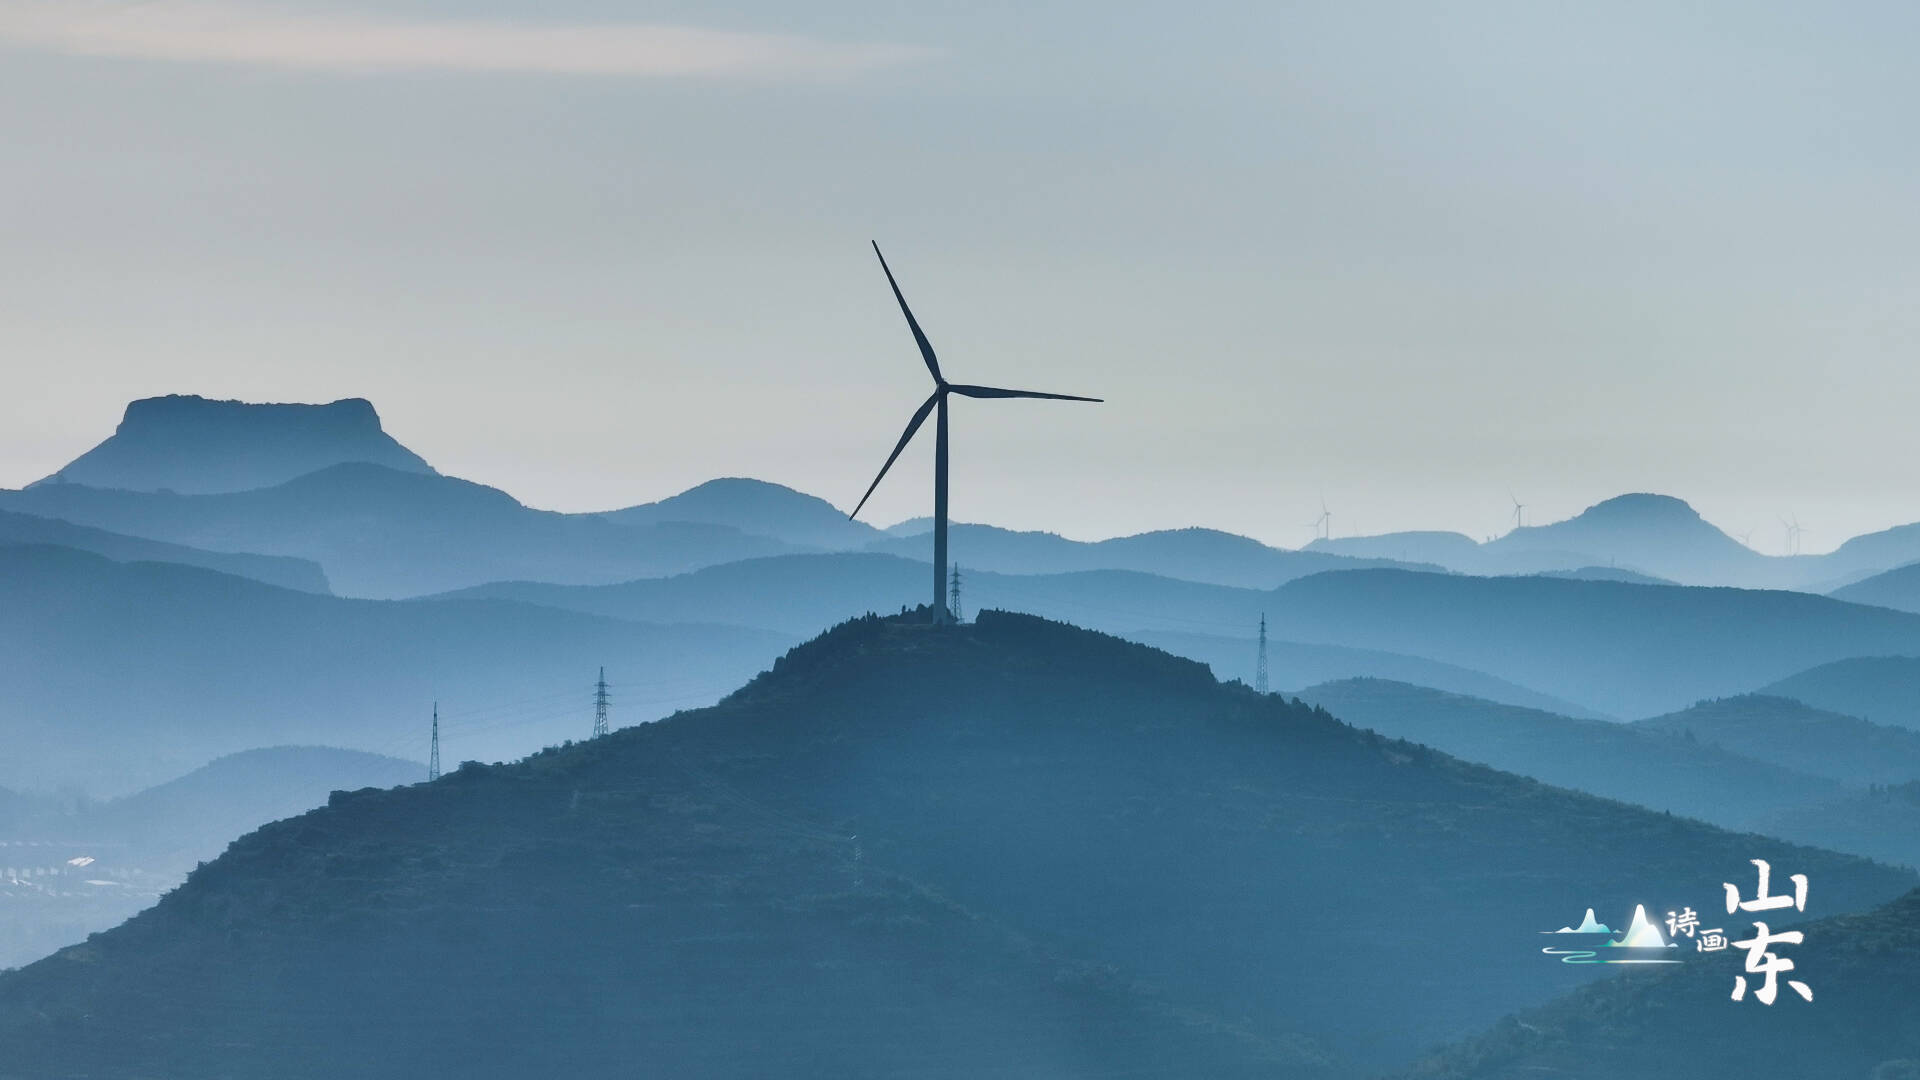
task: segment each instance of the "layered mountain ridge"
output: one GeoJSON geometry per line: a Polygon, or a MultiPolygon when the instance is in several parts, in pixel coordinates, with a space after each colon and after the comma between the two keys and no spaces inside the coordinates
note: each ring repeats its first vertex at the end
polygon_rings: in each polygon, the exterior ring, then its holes
{"type": "Polygon", "coordinates": [[[1825,911],[1862,909],[1912,888],[1911,874],[1540,785],[1347,727],[1320,711],[1214,681],[1203,666],[1134,644],[1026,616],[986,612],[973,625],[929,627],[921,616],[858,619],[796,649],[719,705],[501,766],[465,765],[434,784],[338,795],[329,807],[249,835],[146,915],[0,980],[0,1034],[13,1069],[32,1075],[413,1076],[432,1066],[484,1079],[558,1070],[577,1077],[628,1076],[637,1061],[672,1076],[1086,1074],[1349,1077],[1391,1066],[1593,974],[1539,959],[1534,931],[1570,908],[1695,903],[1754,856],[1814,874],[1825,911]],[[1385,1033],[1352,1000],[1403,1018],[1385,1033]]]}

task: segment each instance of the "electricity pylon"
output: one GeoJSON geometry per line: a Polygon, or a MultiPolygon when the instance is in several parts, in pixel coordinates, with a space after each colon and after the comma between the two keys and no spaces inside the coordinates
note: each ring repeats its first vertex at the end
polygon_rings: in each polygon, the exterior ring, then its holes
{"type": "Polygon", "coordinates": [[[595,718],[592,737],[597,738],[609,733],[608,718],[609,699],[604,667],[602,665],[596,686],[595,703],[595,718]]]}
{"type": "Polygon", "coordinates": [[[1267,620],[1262,612],[1259,628],[1257,662],[1254,687],[1257,692],[1264,694],[1269,692],[1268,652],[1267,639],[1267,620]]]}

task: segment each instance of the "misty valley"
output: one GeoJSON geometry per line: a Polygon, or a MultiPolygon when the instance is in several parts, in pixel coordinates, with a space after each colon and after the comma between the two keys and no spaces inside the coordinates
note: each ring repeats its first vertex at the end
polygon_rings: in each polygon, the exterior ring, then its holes
{"type": "Polygon", "coordinates": [[[1279,548],[1208,529],[1178,529],[1091,542],[937,520],[877,528],[801,491],[723,478],[653,503],[589,515],[546,512],[440,471],[387,435],[367,401],[295,407],[173,397],[133,402],[116,434],[45,480],[0,494],[0,735],[0,1077],[798,1076],[1695,1077],[1907,1077],[1920,1067],[1920,618],[1902,568],[1920,564],[1920,525],[1855,539],[1822,556],[1759,556],[1671,497],[1629,494],[1490,542],[1415,534],[1279,548]]]}
{"type": "Polygon", "coordinates": [[[1920,1080],[1920,509],[1912,467],[1920,383],[1920,4],[1215,1],[991,4],[741,0],[0,0],[0,1080],[1920,1080]]]}

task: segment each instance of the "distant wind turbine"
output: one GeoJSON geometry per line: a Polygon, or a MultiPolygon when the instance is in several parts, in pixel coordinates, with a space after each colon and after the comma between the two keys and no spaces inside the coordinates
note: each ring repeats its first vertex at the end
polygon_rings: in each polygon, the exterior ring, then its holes
{"type": "Polygon", "coordinates": [[[949,383],[943,376],[932,347],[910,309],[876,242],[873,247],[936,388],[912,416],[906,429],[865,494],[848,517],[854,519],[896,460],[931,413],[937,412],[934,484],[934,541],[932,611],[935,622],[948,622],[949,614],[946,605],[947,571],[949,444],[948,398],[951,393],[974,398],[1025,398],[1072,401],[1099,402],[1097,398],[949,383]]]}
{"type": "Polygon", "coordinates": [[[1524,514],[1525,504],[1521,503],[1510,489],[1510,499],[1513,503],[1513,525],[1516,530],[1524,526],[1524,514]]]}
{"type": "Polygon", "coordinates": [[[1799,555],[1801,551],[1801,538],[1805,531],[1797,519],[1797,514],[1791,514],[1787,517],[1783,517],[1779,519],[1786,535],[1786,554],[1791,555],[1799,555]]]}
{"type": "Polygon", "coordinates": [[[1315,530],[1317,539],[1331,540],[1331,524],[1332,516],[1323,494],[1320,499],[1322,514],[1307,527],[1315,530]]]}

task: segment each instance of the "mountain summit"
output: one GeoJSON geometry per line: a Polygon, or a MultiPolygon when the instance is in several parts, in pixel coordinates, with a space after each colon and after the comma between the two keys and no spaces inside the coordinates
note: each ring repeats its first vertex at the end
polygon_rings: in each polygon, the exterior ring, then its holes
{"type": "Polygon", "coordinates": [[[660,501],[610,511],[600,516],[627,526],[644,526],[683,522],[728,526],[748,534],[770,537],[800,546],[834,550],[854,550],[881,536],[880,531],[864,523],[850,520],[844,512],[825,500],[781,485],[749,478],[730,477],[712,480],[660,501]]]}
{"type": "Polygon", "coordinates": [[[402,471],[431,474],[436,470],[385,432],[371,402],[356,397],[323,404],[260,404],[180,394],[131,401],[115,434],[38,484],[74,483],[99,488],[206,494],[265,488],[323,468],[347,462],[367,462],[402,471]]]}
{"type": "Polygon", "coordinates": [[[1704,520],[1687,502],[1670,496],[1638,493],[1618,496],[1596,504],[1572,518],[1547,525],[1521,527],[1485,546],[1490,554],[1551,551],[1578,554],[1592,564],[1626,567],[1664,578],[1696,584],[1758,584],[1753,580],[1764,558],[1704,520]]]}
{"type": "Polygon", "coordinates": [[[1352,728],[1308,706],[1215,681],[1202,664],[1039,618],[986,611],[972,624],[931,628],[923,615],[857,619],[797,648],[720,704],[501,765],[465,764],[432,784],[337,795],[328,807],[251,833],[135,920],[0,979],[0,1070],[28,1076],[573,1078],[1111,1076],[1335,1080],[1378,1073],[1603,973],[1541,960],[1530,922],[1578,901],[1614,911],[1710,896],[1754,856],[1812,875],[1826,911],[1859,910],[1910,889],[1912,874],[1545,786],[1352,728]]]}

